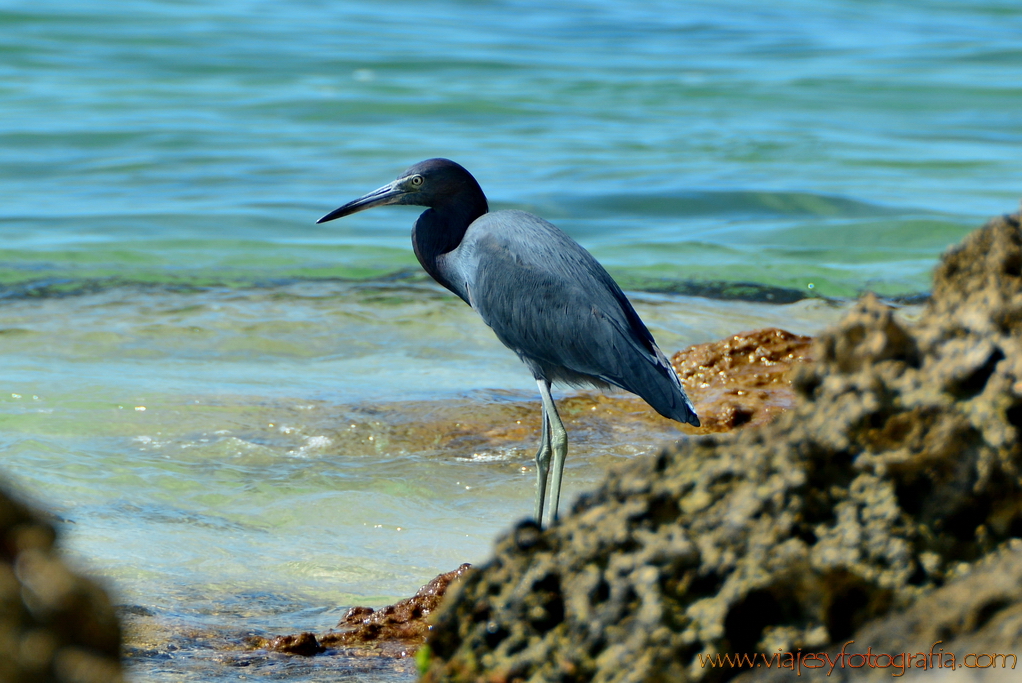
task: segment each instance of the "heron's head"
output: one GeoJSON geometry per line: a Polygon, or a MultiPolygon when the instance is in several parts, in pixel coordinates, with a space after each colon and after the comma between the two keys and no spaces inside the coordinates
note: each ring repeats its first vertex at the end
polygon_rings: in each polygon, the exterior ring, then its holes
{"type": "Polygon", "coordinates": [[[394,181],[340,207],[320,218],[316,223],[322,223],[379,206],[398,204],[440,208],[447,205],[482,205],[482,214],[487,210],[485,197],[475,178],[462,166],[448,159],[434,158],[417,163],[405,171],[394,181]]]}

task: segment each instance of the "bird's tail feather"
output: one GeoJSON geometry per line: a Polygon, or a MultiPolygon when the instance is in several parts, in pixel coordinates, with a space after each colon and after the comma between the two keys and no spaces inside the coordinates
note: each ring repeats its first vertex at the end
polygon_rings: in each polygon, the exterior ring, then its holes
{"type": "Polygon", "coordinates": [[[700,422],[693,405],[684,390],[679,378],[670,363],[659,349],[655,347],[656,358],[645,357],[633,359],[627,372],[623,373],[623,377],[612,379],[613,383],[641,397],[660,414],[667,418],[699,427],[700,422]]]}

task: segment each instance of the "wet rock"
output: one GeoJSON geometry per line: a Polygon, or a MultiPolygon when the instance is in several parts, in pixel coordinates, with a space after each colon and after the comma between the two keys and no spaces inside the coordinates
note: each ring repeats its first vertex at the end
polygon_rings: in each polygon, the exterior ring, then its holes
{"type": "MultiPolygon", "coordinates": [[[[319,637],[320,642],[326,647],[342,647],[361,646],[384,642],[418,646],[424,641],[429,629],[427,618],[436,610],[450,585],[464,576],[472,567],[468,564],[463,564],[456,570],[439,575],[423,587],[412,597],[376,610],[366,607],[352,607],[337,625],[338,631],[331,631],[319,637]]],[[[412,651],[407,647],[403,647],[407,654],[412,651]]]]}
{"type": "Polygon", "coordinates": [[[114,610],[106,593],[96,583],[72,572],[58,556],[55,529],[33,511],[0,489],[0,683],[115,683],[123,680],[119,660],[120,630],[114,610]]]}
{"type": "Polygon", "coordinates": [[[1011,541],[1022,533],[1022,235],[1017,215],[993,220],[946,254],[936,271],[932,302],[912,327],[874,297],[866,295],[849,315],[815,341],[812,361],[794,371],[795,407],[761,427],[688,439],[654,457],[636,459],[610,471],[602,485],[578,501],[567,518],[545,533],[524,525],[497,542],[494,559],[470,575],[438,614],[429,641],[426,681],[641,681],[728,680],[739,670],[699,666],[700,659],[723,653],[825,650],[860,633],[868,633],[874,652],[896,643],[892,630],[863,631],[879,619],[925,604],[931,623],[954,623],[955,638],[967,638],[995,622],[1008,629],[1020,598],[1006,590],[979,605],[959,609],[935,598],[943,590],[978,593],[956,582],[973,570],[997,573],[997,562],[983,559],[1017,552],[1011,541]]]}
{"type": "Polygon", "coordinates": [[[471,565],[463,564],[457,569],[440,575],[425,585],[412,597],[379,609],[357,606],[350,608],[338,624],[337,629],[318,636],[311,633],[278,636],[270,638],[254,637],[247,639],[247,649],[262,649],[306,656],[313,656],[329,649],[342,649],[349,656],[409,657],[423,643],[431,627],[428,621],[450,587],[469,572],[471,565]]]}
{"type": "Polygon", "coordinates": [[[791,385],[790,373],[793,367],[808,360],[813,339],[774,328],[769,328],[734,335],[724,340],[692,346],[672,356],[672,364],[682,380],[688,394],[698,408],[702,428],[687,430],[693,433],[707,433],[728,431],[746,425],[753,426],[767,422],[795,405],[795,393],[791,385]]]}
{"type": "Polygon", "coordinates": [[[310,632],[304,632],[300,634],[292,635],[278,636],[270,639],[266,646],[268,650],[306,656],[312,656],[326,650],[318,641],[315,635],[310,632]]]}

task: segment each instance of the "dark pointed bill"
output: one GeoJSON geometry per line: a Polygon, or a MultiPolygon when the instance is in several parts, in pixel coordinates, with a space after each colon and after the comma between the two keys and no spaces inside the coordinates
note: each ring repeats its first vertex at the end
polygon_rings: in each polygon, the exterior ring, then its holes
{"type": "Polygon", "coordinates": [[[400,187],[399,180],[391,183],[350,202],[325,215],[315,222],[319,224],[346,216],[375,207],[396,203],[408,191],[400,187]]]}

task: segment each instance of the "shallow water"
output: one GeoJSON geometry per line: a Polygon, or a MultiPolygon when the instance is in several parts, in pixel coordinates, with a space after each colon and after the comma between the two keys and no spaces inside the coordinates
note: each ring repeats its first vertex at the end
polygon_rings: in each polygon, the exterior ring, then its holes
{"type": "MultiPolygon", "coordinates": [[[[467,306],[435,286],[328,283],[302,283],[284,287],[189,293],[121,289],[74,297],[70,299],[17,300],[0,307],[0,337],[10,392],[0,397],[4,469],[23,489],[42,499],[58,517],[72,558],[111,581],[121,603],[145,608],[133,629],[131,659],[142,680],[159,680],[174,668],[168,657],[200,680],[232,680],[233,665],[305,669],[280,657],[235,653],[245,635],[328,630],[351,604],[378,605],[407,595],[439,571],[486,559],[494,534],[531,512],[534,476],[532,463],[540,408],[532,380],[467,306]]],[[[815,299],[781,306],[638,294],[636,308],[668,350],[722,336],[730,329],[778,325],[809,333],[839,316],[844,307],[815,299]]],[[[659,444],[681,437],[680,427],[640,410],[636,418],[607,420],[582,414],[598,404],[561,402],[572,441],[562,505],[566,506],[616,461],[655,451],[659,444]]],[[[333,661],[301,675],[327,676],[343,665],[333,661]]]]}
{"type": "MultiPolygon", "coordinates": [[[[1022,9],[1013,1],[690,3],[395,2],[384,11],[353,2],[71,2],[6,2],[0,13],[0,470],[22,491],[55,511],[72,559],[105,576],[137,622],[129,660],[134,680],[241,680],[242,676],[318,681],[346,675],[410,678],[410,669],[337,659],[318,663],[233,651],[245,634],[326,630],[351,603],[378,605],[408,595],[438,572],[486,559],[494,535],[531,511],[538,404],[533,380],[469,309],[423,276],[408,245],[414,209],[383,209],[316,227],[315,218],[432,155],[454,157],[477,175],[495,208],[525,208],[554,221],[592,251],[624,285],[665,351],[770,324],[810,334],[836,319],[844,305],[804,296],[850,297],[865,289],[907,298],[925,292],[936,256],[987,217],[1017,207],[1022,9]]],[[[615,462],[651,451],[682,433],[670,423],[587,417],[585,401],[565,404],[572,431],[564,507],[615,462]]]]}

